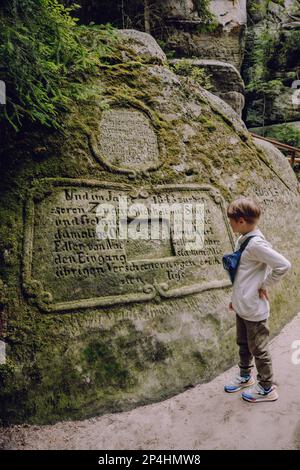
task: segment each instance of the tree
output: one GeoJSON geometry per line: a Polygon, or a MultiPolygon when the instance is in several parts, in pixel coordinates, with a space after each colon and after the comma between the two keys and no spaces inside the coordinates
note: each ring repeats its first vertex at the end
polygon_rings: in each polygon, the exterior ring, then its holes
{"type": "Polygon", "coordinates": [[[151,9],[149,0],[144,0],[144,20],[145,32],[150,34],[151,32],[150,19],[150,15],[151,9]]]}
{"type": "Polygon", "coordinates": [[[92,75],[97,73],[97,69],[109,49],[107,38],[111,34],[109,29],[84,26],[77,26],[77,19],[70,15],[75,7],[66,7],[58,0],[2,0],[0,12],[0,79],[6,83],[7,95],[7,104],[0,107],[0,121],[8,121],[17,131],[25,118],[52,127],[61,127],[63,112],[68,109],[72,102],[88,99],[95,91],[89,88],[89,81],[92,75]]]}

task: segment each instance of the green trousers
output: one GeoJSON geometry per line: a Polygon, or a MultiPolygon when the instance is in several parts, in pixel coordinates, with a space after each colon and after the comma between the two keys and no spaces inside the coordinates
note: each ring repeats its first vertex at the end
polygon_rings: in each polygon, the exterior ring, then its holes
{"type": "Polygon", "coordinates": [[[255,359],[255,363],[258,373],[257,377],[258,383],[266,389],[272,386],[273,380],[272,362],[268,347],[269,337],[269,333],[268,320],[253,322],[243,319],[237,315],[236,316],[237,345],[239,346],[239,352],[240,360],[239,364],[240,370],[240,375],[243,376],[250,374],[253,367],[253,358],[255,359]]]}

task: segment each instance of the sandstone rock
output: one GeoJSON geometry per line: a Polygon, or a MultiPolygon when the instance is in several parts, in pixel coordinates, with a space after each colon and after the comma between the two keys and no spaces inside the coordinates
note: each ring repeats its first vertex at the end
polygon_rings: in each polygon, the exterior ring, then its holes
{"type": "Polygon", "coordinates": [[[140,31],[129,29],[125,29],[121,30],[118,30],[118,34],[135,50],[137,54],[149,57],[150,58],[157,58],[163,62],[167,60],[165,54],[160,47],[153,37],[149,34],[140,31]]]}
{"type": "MultiPolygon", "coordinates": [[[[224,31],[229,31],[239,25],[245,25],[247,22],[246,0],[238,0],[234,2],[230,0],[211,0],[209,6],[210,11],[214,14],[218,22],[222,27],[224,31]]],[[[170,19],[175,19],[189,21],[201,21],[197,8],[192,0],[167,0],[162,3],[166,12],[166,16],[170,19]]]]}
{"type": "Polygon", "coordinates": [[[246,25],[247,23],[247,15],[246,0],[238,0],[233,2],[226,0],[212,0],[210,4],[210,8],[211,10],[217,18],[218,22],[222,25],[224,31],[229,31],[236,28],[237,26],[246,25]]]}
{"type": "Polygon", "coordinates": [[[268,157],[274,168],[274,170],[281,179],[290,187],[295,191],[297,191],[299,184],[296,178],[293,178],[292,173],[293,171],[289,162],[287,158],[279,149],[269,142],[262,140],[258,138],[254,138],[255,145],[259,148],[263,150],[268,157]]]}
{"type": "Polygon", "coordinates": [[[219,92],[218,96],[225,101],[241,116],[242,116],[242,111],[244,107],[245,103],[245,98],[243,97],[245,96],[240,93],[233,91],[234,92],[220,93],[219,92]]]}
{"type": "Polygon", "coordinates": [[[1,365],[0,416],[4,423],[46,423],[129,409],[139,405],[164,399],[183,390],[189,385],[207,380],[236,361],[234,318],[228,314],[231,286],[222,266],[222,254],[233,250],[235,238],[226,217],[226,205],[235,197],[242,194],[254,197],[262,206],[264,212],[260,227],[273,246],[289,258],[292,264],[292,273],[271,291],[271,326],[273,335],[298,311],[300,271],[298,249],[294,241],[300,236],[299,195],[295,188],[295,176],[291,170],[281,177],[278,173],[271,157],[255,146],[238,115],[224,101],[193,83],[177,76],[167,67],[150,62],[129,61],[123,56],[125,61],[101,68],[94,84],[105,91],[105,105],[89,102],[66,117],[64,135],[32,127],[6,141],[0,148],[2,183],[0,192],[1,224],[1,260],[5,249],[10,251],[9,262],[3,264],[1,274],[6,286],[5,317],[3,339],[6,343],[6,364],[1,365]],[[175,203],[172,212],[188,204],[204,204],[204,246],[195,247],[174,236],[174,222],[167,223],[165,211],[160,218],[170,237],[117,237],[113,220],[106,226],[110,237],[99,237],[104,210],[114,207],[119,229],[133,230],[137,207],[141,213],[140,229],[149,234],[148,211],[152,204],[164,204],[163,209],[175,203]],[[37,146],[48,148],[47,155],[40,159],[33,153],[37,146]],[[128,201],[129,212],[119,205],[120,199],[128,201]]]}
{"type": "Polygon", "coordinates": [[[230,63],[240,70],[244,51],[244,27],[237,27],[228,32],[224,33],[218,29],[214,32],[199,33],[173,30],[170,34],[167,44],[170,49],[175,50],[179,57],[198,57],[202,59],[208,59],[217,60],[230,63]]]}
{"type": "Polygon", "coordinates": [[[199,20],[199,16],[195,7],[193,0],[165,0],[161,3],[167,13],[168,18],[188,20],[199,20]]]}
{"type": "Polygon", "coordinates": [[[234,110],[232,106],[231,106],[222,99],[216,95],[208,91],[203,89],[202,94],[206,96],[209,100],[210,104],[214,107],[214,110],[218,110],[222,112],[226,117],[228,117],[237,132],[243,133],[247,129],[245,124],[238,113],[234,110]]]}
{"type": "Polygon", "coordinates": [[[203,21],[191,8],[190,2],[175,2],[171,1],[166,4],[166,16],[169,17],[170,24],[165,39],[168,47],[176,52],[179,57],[198,57],[202,59],[212,59],[232,63],[236,68],[240,69],[243,58],[245,28],[247,21],[246,0],[240,0],[233,2],[229,0],[212,0],[209,5],[211,11],[214,15],[216,22],[216,27],[215,31],[202,31],[197,27],[203,25],[203,21]],[[175,4],[177,5],[176,9],[170,7],[175,4]],[[183,6],[181,8],[177,7],[179,3],[183,6]],[[178,22],[178,14],[181,18],[178,22]]]}
{"type": "Polygon", "coordinates": [[[284,5],[280,5],[279,3],[271,1],[267,2],[264,0],[248,0],[247,5],[247,9],[251,20],[257,23],[265,18],[268,18],[274,21],[281,22],[290,22],[294,15],[298,13],[299,15],[299,4],[298,0],[285,0],[284,5]]]}
{"type": "MultiPolygon", "coordinates": [[[[193,67],[198,67],[205,70],[209,75],[212,88],[210,91],[218,96],[226,102],[241,116],[242,110],[244,106],[244,83],[238,70],[231,64],[224,62],[214,60],[188,59],[183,59],[184,63],[190,64],[193,67]]],[[[180,63],[181,59],[175,59],[170,61],[172,64],[176,63],[180,63]]]]}

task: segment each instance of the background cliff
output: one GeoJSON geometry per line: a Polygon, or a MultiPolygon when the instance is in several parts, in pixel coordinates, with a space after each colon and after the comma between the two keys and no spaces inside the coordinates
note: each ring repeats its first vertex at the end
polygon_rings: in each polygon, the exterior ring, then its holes
{"type": "MultiPolygon", "coordinates": [[[[105,0],[95,1],[82,0],[80,10],[77,14],[82,23],[112,23],[115,27],[140,29],[153,35],[167,54],[170,59],[185,59],[182,64],[176,65],[181,74],[199,73],[195,69],[205,70],[210,80],[202,80],[202,85],[225,100],[241,115],[249,128],[254,128],[256,133],[262,134],[296,146],[300,146],[300,101],[298,92],[300,59],[300,7],[299,0],[157,0],[130,0],[122,2],[105,0]]],[[[66,0],[66,4],[73,3],[66,0]]]]}

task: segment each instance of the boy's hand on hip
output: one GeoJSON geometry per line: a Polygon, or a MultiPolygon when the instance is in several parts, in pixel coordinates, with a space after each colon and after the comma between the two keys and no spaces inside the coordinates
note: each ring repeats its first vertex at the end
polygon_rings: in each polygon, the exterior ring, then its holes
{"type": "Polygon", "coordinates": [[[259,290],[258,288],[259,296],[262,299],[266,298],[267,300],[269,299],[268,294],[266,289],[260,288],[259,290]]]}

